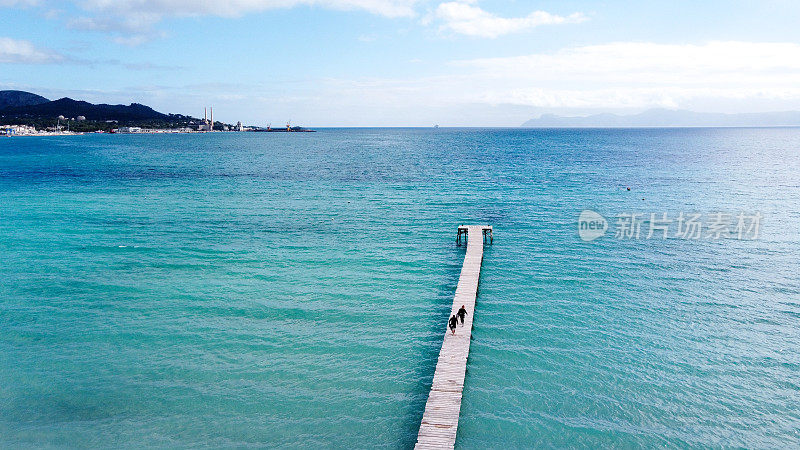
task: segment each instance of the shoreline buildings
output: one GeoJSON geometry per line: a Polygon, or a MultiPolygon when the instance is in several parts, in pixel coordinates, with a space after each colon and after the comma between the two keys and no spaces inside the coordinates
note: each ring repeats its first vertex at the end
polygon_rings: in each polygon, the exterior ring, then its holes
{"type": "Polygon", "coordinates": [[[208,108],[204,108],[204,116],[203,123],[198,126],[198,131],[202,131],[209,132],[213,131],[214,126],[213,113],[213,106],[208,108]],[[210,120],[209,122],[208,114],[210,108],[210,120]]]}

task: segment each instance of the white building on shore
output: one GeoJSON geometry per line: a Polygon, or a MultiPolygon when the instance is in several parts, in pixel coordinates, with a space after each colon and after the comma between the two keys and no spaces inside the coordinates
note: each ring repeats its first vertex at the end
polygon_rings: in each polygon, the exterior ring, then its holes
{"type": "Polygon", "coordinates": [[[12,136],[13,135],[27,135],[38,134],[38,131],[33,126],[21,125],[0,125],[0,135],[12,136]]]}
{"type": "Polygon", "coordinates": [[[142,132],[142,128],[140,127],[121,127],[116,131],[119,133],[140,133],[142,132]]]}

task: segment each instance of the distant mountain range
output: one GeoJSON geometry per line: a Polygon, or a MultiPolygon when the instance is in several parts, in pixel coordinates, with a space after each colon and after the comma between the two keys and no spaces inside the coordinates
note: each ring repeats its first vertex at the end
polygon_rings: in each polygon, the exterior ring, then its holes
{"type": "Polygon", "coordinates": [[[683,110],[652,109],[641,113],[632,115],[621,115],[606,113],[580,117],[569,117],[545,114],[538,118],[525,122],[521,127],[540,128],[573,128],[594,127],[603,128],[626,127],[761,127],[784,126],[800,126],[800,111],[757,113],[726,114],[720,113],[702,113],[683,110]]]}
{"type": "Polygon", "coordinates": [[[86,120],[95,121],[115,120],[120,121],[161,120],[168,119],[168,115],[156,111],[149,107],[136,103],[128,105],[119,105],[97,104],[65,98],[52,101],[38,95],[22,91],[0,91],[0,116],[12,118],[21,117],[43,119],[54,119],[59,116],[72,117],[84,116],[86,120]]]}
{"type": "MultiPolygon", "coordinates": [[[[7,90],[0,92],[0,125],[25,125],[32,126],[39,130],[54,129],[58,125],[80,132],[107,131],[123,126],[156,129],[195,129],[204,122],[199,119],[179,114],[164,114],[142,104],[134,103],[127,105],[94,104],[69,98],[63,98],[53,101],[30,92],[7,90]],[[68,120],[58,120],[61,115],[68,120]]],[[[220,130],[231,126],[215,120],[214,129],[220,130]]]]}
{"type": "Polygon", "coordinates": [[[29,92],[13,90],[0,91],[0,110],[11,107],[22,107],[38,105],[49,102],[47,98],[29,92]]]}

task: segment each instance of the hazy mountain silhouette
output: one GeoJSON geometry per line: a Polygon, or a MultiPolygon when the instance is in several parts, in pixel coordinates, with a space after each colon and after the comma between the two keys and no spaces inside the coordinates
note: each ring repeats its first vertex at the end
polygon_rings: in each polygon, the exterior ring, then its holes
{"type": "Polygon", "coordinates": [[[44,118],[53,119],[61,115],[68,117],[84,116],[88,120],[115,120],[119,121],[142,120],[159,120],[167,118],[166,114],[158,112],[147,106],[136,103],[124,105],[93,104],[88,102],[75,100],[68,98],[62,98],[54,101],[47,101],[43,103],[14,106],[0,108],[0,115],[8,117],[44,118]]]}
{"type": "Polygon", "coordinates": [[[567,128],[596,127],[600,128],[625,127],[760,127],[783,126],[800,126],[800,111],[728,114],[720,113],[702,113],[683,110],[652,109],[641,113],[632,115],[620,115],[608,113],[592,115],[583,117],[568,117],[549,114],[545,114],[536,119],[532,119],[524,123],[521,127],[544,128],[567,128]]]}
{"type": "Polygon", "coordinates": [[[37,105],[49,102],[50,100],[44,97],[29,92],[14,90],[0,90],[0,110],[10,107],[20,107],[37,105]]]}

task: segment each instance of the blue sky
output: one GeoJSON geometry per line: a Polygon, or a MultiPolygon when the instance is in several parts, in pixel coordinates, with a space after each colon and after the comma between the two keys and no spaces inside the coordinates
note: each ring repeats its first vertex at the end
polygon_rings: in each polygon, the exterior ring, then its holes
{"type": "Polygon", "coordinates": [[[766,111],[800,109],[800,3],[793,1],[677,1],[665,2],[603,1],[389,0],[62,0],[0,0],[0,89],[26,89],[54,99],[66,96],[97,102],[121,103],[142,102],[165,112],[201,115],[203,106],[213,105],[216,119],[257,124],[292,122],[312,126],[472,126],[477,125],[514,126],[543,113],[580,115],[605,111],[627,113],[657,107],[719,112],[766,111]]]}

